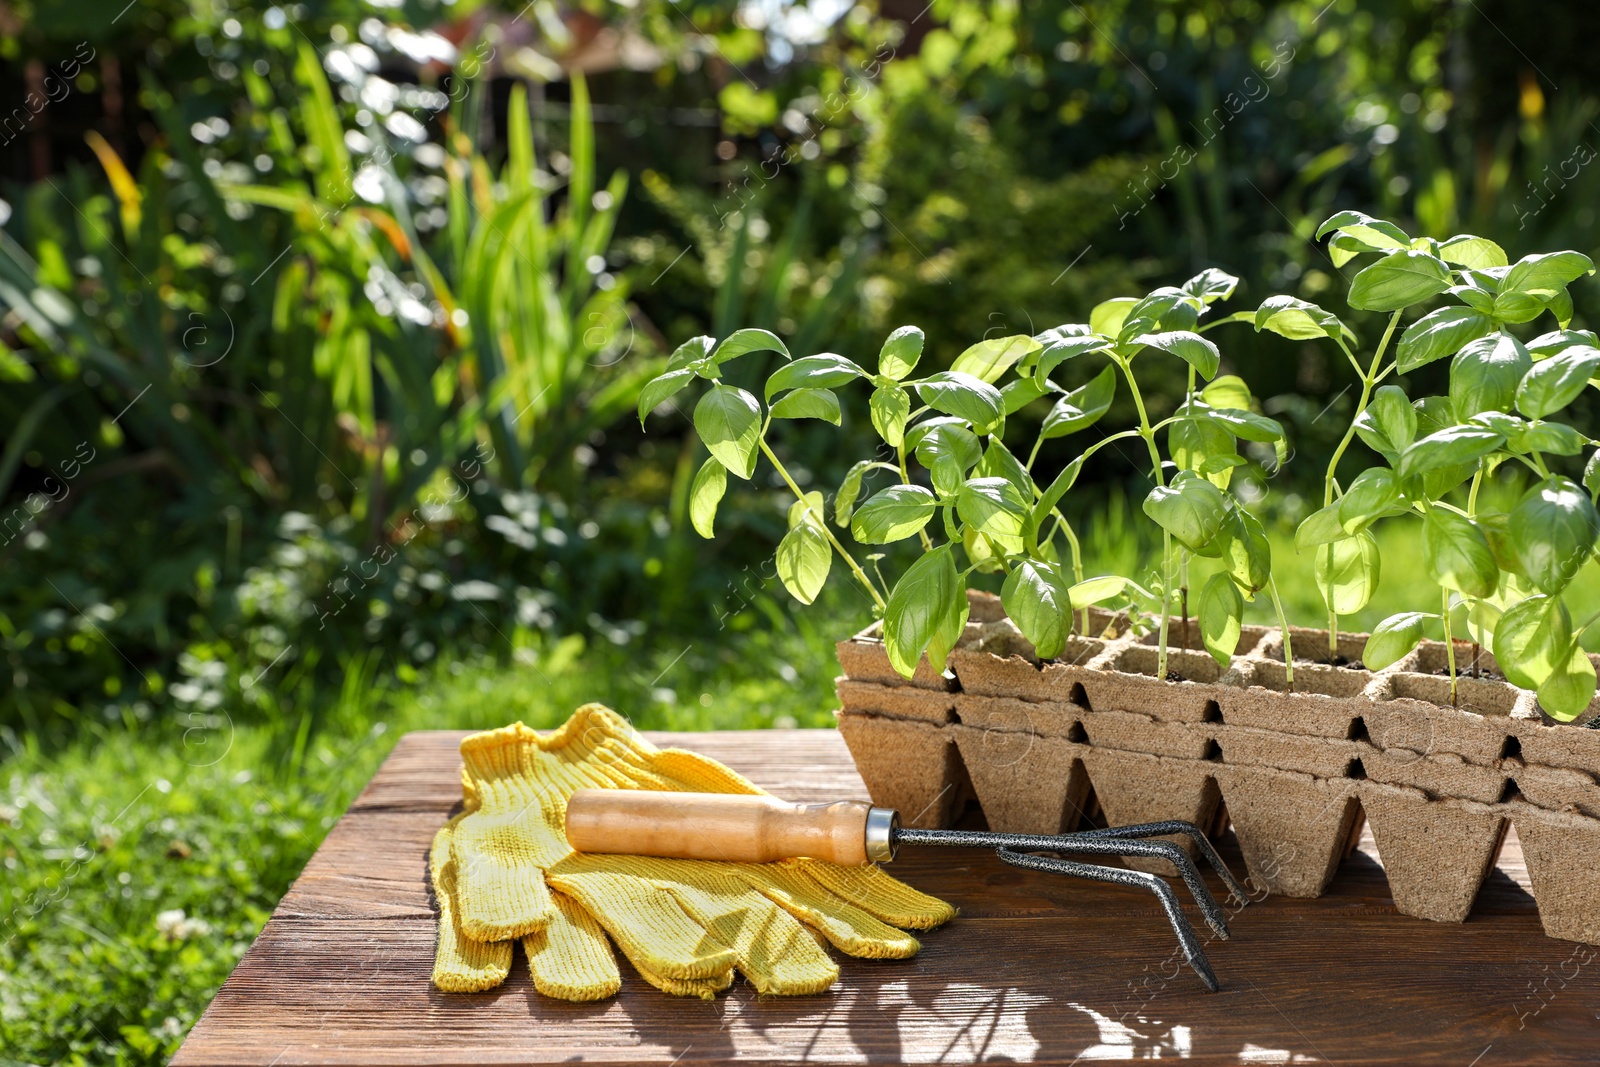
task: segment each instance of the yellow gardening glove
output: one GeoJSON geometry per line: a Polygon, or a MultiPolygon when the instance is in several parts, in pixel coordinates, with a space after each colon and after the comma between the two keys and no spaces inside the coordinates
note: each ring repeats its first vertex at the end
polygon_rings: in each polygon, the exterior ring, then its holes
{"type": "Polygon", "coordinates": [[[594,999],[615,992],[615,962],[589,921],[603,927],[646,979],[668,992],[708,997],[727,985],[736,966],[762,993],[810,993],[824,990],[837,978],[838,968],[800,922],[808,923],[843,951],[860,956],[901,959],[917,952],[918,941],[893,926],[925,930],[953,916],[951,906],[913,890],[875,868],[848,868],[806,859],[765,865],[576,854],[564,840],[566,799],[579,788],[635,788],[682,791],[760,793],[753,784],[716,762],[683,750],[659,750],[632,731],[621,717],[598,705],[585,705],[563,727],[542,736],[520,724],[467,738],[462,744],[467,810],[440,834],[449,840],[451,865],[438,861],[442,929],[434,981],[442,988],[488,988],[494,973],[467,956],[473,945],[524,936],[537,989],[565,999],[594,999]]]}

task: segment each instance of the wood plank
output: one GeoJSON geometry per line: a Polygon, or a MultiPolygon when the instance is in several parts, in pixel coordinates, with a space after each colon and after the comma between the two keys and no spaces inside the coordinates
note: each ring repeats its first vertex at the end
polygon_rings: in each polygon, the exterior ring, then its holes
{"type": "MultiPolygon", "coordinates": [[[[435,936],[424,862],[431,835],[458,801],[456,733],[409,734],[327,839],[172,1062],[181,1067],[216,1064],[704,1063],[748,1062],[917,1063],[998,1060],[1067,1064],[1105,1058],[1183,1057],[1202,1063],[1473,1064],[1594,1062],[1595,1012],[1600,1006],[1600,950],[1543,937],[1514,835],[1466,924],[1435,924],[1398,915],[1369,833],[1321,900],[1266,899],[1233,915],[1234,938],[1207,946],[1225,991],[1209,995],[1179,962],[1166,924],[1147,893],[1019,871],[978,850],[907,849],[893,867],[900,878],[958,904],[961,918],[924,936],[924,951],[912,961],[843,960],[840,984],[820,997],[760,999],[743,981],[713,1004],[666,997],[638,980],[624,963],[623,993],[602,1005],[570,1005],[534,994],[520,957],[502,989],[473,996],[440,994],[428,982],[435,936]]],[[[833,731],[650,735],[715,756],[780,795],[803,801],[865,795],[842,743],[833,731]]],[[[1221,847],[1238,870],[1238,854],[1226,836],[1221,847]]]]}

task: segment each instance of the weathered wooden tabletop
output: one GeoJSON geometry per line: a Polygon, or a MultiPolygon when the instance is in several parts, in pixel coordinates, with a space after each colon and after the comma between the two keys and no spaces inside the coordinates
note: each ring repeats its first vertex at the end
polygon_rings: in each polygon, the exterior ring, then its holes
{"type": "MultiPolygon", "coordinates": [[[[816,997],[761,999],[743,981],[713,1003],[667,997],[641,982],[623,962],[623,993],[608,1002],[569,1005],[534,993],[519,953],[510,982],[490,994],[442,995],[428,984],[436,933],[424,861],[432,835],[459,799],[457,733],[427,732],[407,736],[313,858],[172,1062],[180,1067],[233,1064],[715,1063],[727,1062],[952,1063],[992,1060],[1068,1064],[1102,1059],[1183,1058],[1218,1064],[1590,1065],[1600,1060],[1600,949],[1544,938],[1513,836],[1465,925],[1434,924],[1396,914],[1369,834],[1320,900],[1267,899],[1232,917],[1233,939],[1208,945],[1224,992],[1210,995],[1175,958],[1173,937],[1148,893],[1020,871],[976,850],[904,849],[894,873],[960,906],[959,919],[923,937],[923,952],[911,961],[842,960],[842,978],[833,991],[816,997]]],[[[719,758],[782,797],[809,800],[866,795],[840,738],[831,730],[651,736],[719,758]]],[[[1243,873],[1227,838],[1223,855],[1243,873]]]]}

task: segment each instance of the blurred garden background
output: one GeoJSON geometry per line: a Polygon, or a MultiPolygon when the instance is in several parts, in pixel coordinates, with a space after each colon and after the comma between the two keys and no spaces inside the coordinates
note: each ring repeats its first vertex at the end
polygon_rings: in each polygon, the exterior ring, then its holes
{"type": "MultiPolygon", "coordinates": [[[[919,324],[937,365],[979,340],[1085,320],[1092,305],[1219,267],[1243,279],[1229,312],[1282,292],[1327,304],[1370,341],[1382,321],[1343,305],[1344,280],[1311,236],[1333,210],[1354,206],[1433,237],[1475,232],[1509,251],[1600,250],[1600,79],[1590,55],[1600,8],[1573,0],[1528,11],[1510,0],[620,0],[381,0],[234,6],[223,0],[0,1],[0,907],[0,1063],[161,1062],[172,1053],[337,816],[405,729],[554,723],[584,700],[605,700],[646,729],[830,725],[834,642],[871,621],[870,603],[841,584],[801,610],[774,577],[786,489],[762,474],[729,490],[712,544],[689,528],[688,485],[705,454],[688,419],[666,405],[640,430],[637,391],[691,335],[774,329],[797,355],[831,351],[869,362],[891,328],[919,324]]],[[[1335,350],[1239,329],[1218,337],[1225,371],[1242,374],[1289,433],[1294,459],[1241,474],[1271,534],[1291,616],[1315,625],[1323,610],[1291,531],[1320,502],[1322,470],[1352,414],[1354,377],[1335,350]]],[[[1160,540],[1138,513],[1146,476],[1111,462],[1084,476],[1067,504],[1096,570],[1138,568],[1160,540]]],[[[778,438],[798,482],[831,493],[850,461],[833,428],[790,421],[778,438]]],[[[1395,565],[1358,625],[1369,625],[1408,600],[1407,567],[1395,565]]],[[[1600,322],[1593,280],[1574,285],[1578,327],[1600,322]]],[[[870,449],[867,411],[845,407],[842,432],[870,449]]],[[[1401,562],[1417,547],[1390,524],[1384,556],[1401,562]]],[[[1572,412],[1579,427],[1595,425],[1592,392],[1572,412]]],[[[1152,385],[1169,408],[1179,382],[1152,385]]]]}

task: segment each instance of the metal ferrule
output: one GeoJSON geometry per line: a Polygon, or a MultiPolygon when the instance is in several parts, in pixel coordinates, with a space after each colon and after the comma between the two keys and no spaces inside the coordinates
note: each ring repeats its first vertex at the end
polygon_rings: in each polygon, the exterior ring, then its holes
{"type": "Polygon", "coordinates": [[[885,863],[890,862],[896,857],[897,843],[894,839],[899,827],[897,811],[873,806],[869,811],[865,824],[865,850],[868,861],[874,863],[885,863]]]}

